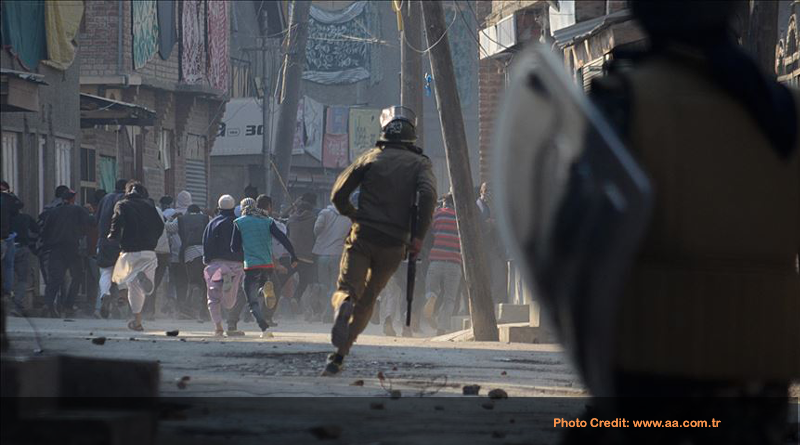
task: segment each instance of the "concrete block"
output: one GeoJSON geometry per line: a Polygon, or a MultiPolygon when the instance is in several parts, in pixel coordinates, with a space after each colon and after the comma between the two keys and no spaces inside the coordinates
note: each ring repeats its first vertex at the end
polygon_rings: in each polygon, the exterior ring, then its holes
{"type": "Polygon", "coordinates": [[[451,325],[450,327],[451,331],[457,331],[465,329],[469,329],[468,327],[464,327],[465,323],[471,321],[469,316],[456,315],[451,317],[451,325]]]}
{"type": "Polygon", "coordinates": [[[530,326],[528,323],[515,323],[513,324],[506,324],[498,326],[499,332],[499,338],[500,342],[511,343],[555,343],[556,339],[552,332],[543,328],[530,326]]]}
{"type": "Polygon", "coordinates": [[[155,362],[144,361],[104,359],[63,356],[60,359],[60,395],[64,397],[138,397],[155,399],[158,395],[159,385],[159,365],[155,362]]]}
{"type": "Polygon", "coordinates": [[[498,323],[504,324],[507,323],[521,323],[530,321],[530,314],[529,305],[526,304],[522,305],[516,304],[500,303],[498,309],[498,323]]]}

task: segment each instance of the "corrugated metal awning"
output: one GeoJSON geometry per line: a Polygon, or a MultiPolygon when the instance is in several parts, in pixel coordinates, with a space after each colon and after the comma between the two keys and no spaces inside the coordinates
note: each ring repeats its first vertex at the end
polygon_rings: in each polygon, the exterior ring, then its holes
{"type": "Polygon", "coordinates": [[[96,125],[126,125],[151,126],[155,124],[156,113],[148,108],[138,105],[110,99],[103,97],[85,93],[80,93],[80,102],[81,128],[90,128],[96,125]]]}

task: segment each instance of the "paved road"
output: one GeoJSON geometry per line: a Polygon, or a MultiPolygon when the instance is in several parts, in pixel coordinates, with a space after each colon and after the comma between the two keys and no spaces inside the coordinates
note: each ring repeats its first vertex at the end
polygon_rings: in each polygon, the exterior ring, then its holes
{"type": "MultiPolygon", "coordinates": [[[[245,324],[246,338],[218,339],[211,336],[212,324],[206,323],[162,320],[145,323],[146,332],[139,333],[126,330],[124,321],[77,319],[73,321],[32,318],[32,322],[40,334],[45,354],[65,353],[82,356],[152,360],[158,360],[161,367],[161,394],[167,396],[377,396],[386,394],[385,385],[412,394],[436,392],[440,395],[460,395],[464,384],[478,384],[485,388],[503,387],[511,396],[562,395],[582,394],[583,387],[561,349],[555,345],[538,345],[435,341],[425,338],[392,338],[378,335],[378,327],[373,325],[354,347],[340,378],[322,378],[318,375],[330,350],[328,325],[284,322],[273,328],[275,339],[259,339],[255,324],[245,324]],[[175,382],[183,376],[191,376],[191,382],[185,390],[178,389],[175,382]],[[109,340],[102,346],[92,344],[91,337],[105,336],[109,340]],[[181,331],[179,337],[167,337],[164,332],[174,329],[181,331]],[[377,376],[382,371],[387,378],[382,386],[377,376]],[[356,380],[364,380],[364,386],[350,386],[356,380]]],[[[25,354],[36,348],[32,328],[23,318],[9,318],[8,328],[13,350],[25,354]]]]}
{"type": "MultiPolygon", "coordinates": [[[[164,404],[177,407],[162,413],[158,428],[157,444],[300,444],[311,443],[386,444],[431,443],[441,444],[558,443],[560,430],[553,428],[553,417],[574,418],[585,408],[584,389],[559,346],[437,341],[425,338],[388,338],[378,334],[378,327],[372,325],[354,348],[341,378],[317,377],[330,350],[327,325],[284,322],[274,329],[275,339],[260,340],[254,324],[242,325],[248,335],[244,338],[218,339],[211,336],[211,323],[160,321],[146,323],[144,333],[129,332],[121,320],[74,320],[30,319],[40,334],[44,354],[69,354],[89,357],[158,360],[161,368],[160,393],[164,404]],[[492,402],[486,395],[493,388],[503,388],[511,398],[492,402]],[[482,386],[478,397],[463,396],[462,385],[475,384],[482,386]],[[184,376],[191,377],[185,389],[179,389],[176,382],[184,376]],[[101,336],[108,338],[103,346],[93,344],[90,339],[101,336]],[[388,390],[400,390],[401,399],[390,399],[388,390]],[[179,337],[166,337],[165,330],[179,329],[179,337]],[[379,371],[386,375],[382,384],[378,377],[379,371]]],[[[22,318],[9,318],[8,325],[13,354],[30,354],[36,347],[32,327],[22,318]]]]}

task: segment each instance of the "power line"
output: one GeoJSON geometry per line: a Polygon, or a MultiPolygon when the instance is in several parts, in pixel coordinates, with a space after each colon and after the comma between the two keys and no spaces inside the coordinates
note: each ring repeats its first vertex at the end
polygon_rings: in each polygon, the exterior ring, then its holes
{"type": "MultiPolygon", "coordinates": [[[[453,19],[438,40],[428,47],[427,49],[423,50],[414,47],[407,39],[404,32],[400,32],[405,43],[409,48],[418,53],[423,54],[427,53],[441,42],[448,33],[450,29],[456,20],[456,14],[454,13],[453,19]]],[[[456,5],[455,0],[453,0],[452,3],[454,9],[458,9],[456,5]]]]}

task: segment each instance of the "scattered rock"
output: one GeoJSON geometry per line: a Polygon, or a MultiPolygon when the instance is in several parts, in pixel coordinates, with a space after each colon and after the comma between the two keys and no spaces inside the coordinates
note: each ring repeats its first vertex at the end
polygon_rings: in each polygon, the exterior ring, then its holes
{"type": "Polygon", "coordinates": [[[152,343],[156,343],[156,340],[152,340],[152,343]]]}
{"type": "Polygon", "coordinates": [[[489,401],[490,402],[485,402],[481,404],[481,407],[487,410],[493,410],[495,406],[493,402],[489,401]]]}
{"type": "Polygon", "coordinates": [[[495,438],[501,439],[505,437],[506,437],[507,433],[506,432],[498,431],[493,431],[492,433],[492,437],[495,438]]]}
{"type": "Polygon", "coordinates": [[[370,404],[370,409],[373,410],[384,410],[384,404],[379,402],[373,402],[371,403],[370,404]]]}
{"type": "Polygon", "coordinates": [[[506,371],[502,371],[501,374],[501,376],[507,376],[507,372],[506,371]]]}
{"type": "Polygon", "coordinates": [[[400,390],[391,390],[390,394],[390,398],[393,399],[397,399],[401,398],[402,395],[400,390]]]}
{"type": "Polygon", "coordinates": [[[397,371],[398,369],[395,365],[392,369],[392,371],[397,371]]]}
{"type": "Polygon", "coordinates": [[[434,410],[439,411],[444,411],[444,406],[439,405],[435,405],[437,406],[434,406],[434,410]]]}
{"type": "Polygon", "coordinates": [[[130,341],[136,341],[138,340],[134,337],[130,337],[129,340],[130,341]]]}
{"type": "Polygon", "coordinates": [[[336,425],[324,425],[322,426],[317,426],[309,429],[310,433],[320,440],[332,440],[337,439],[341,436],[342,432],[342,428],[336,425]]]}
{"type": "Polygon", "coordinates": [[[352,382],[350,386],[359,386],[363,387],[365,383],[364,380],[357,380],[353,382],[352,382]]]}
{"type": "Polygon", "coordinates": [[[93,344],[98,345],[104,345],[106,342],[106,337],[102,336],[94,338],[91,340],[93,344]]]}
{"type": "Polygon", "coordinates": [[[89,336],[93,336],[93,332],[91,332],[90,331],[89,336]]]}
{"type": "Polygon", "coordinates": [[[186,389],[187,385],[190,380],[190,376],[182,376],[176,383],[177,387],[182,390],[186,389]]]}
{"type": "Polygon", "coordinates": [[[166,331],[166,336],[173,337],[175,337],[179,335],[179,330],[169,330],[171,331],[166,331]]]}
{"type": "Polygon", "coordinates": [[[62,321],[67,322],[75,322],[75,320],[73,319],[65,319],[62,321]]]}
{"type": "Polygon", "coordinates": [[[475,395],[475,396],[479,395],[480,387],[481,389],[480,385],[467,385],[463,386],[462,391],[463,395],[475,395]]]}
{"type": "Polygon", "coordinates": [[[502,389],[497,388],[492,390],[488,393],[488,397],[491,399],[506,399],[509,397],[508,396],[507,392],[502,389]]]}
{"type": "Polygon", "coordinates": [[[181,338],[180,340],[181,342],[185,342],[188,341],[184,338],[181,338]]]}

